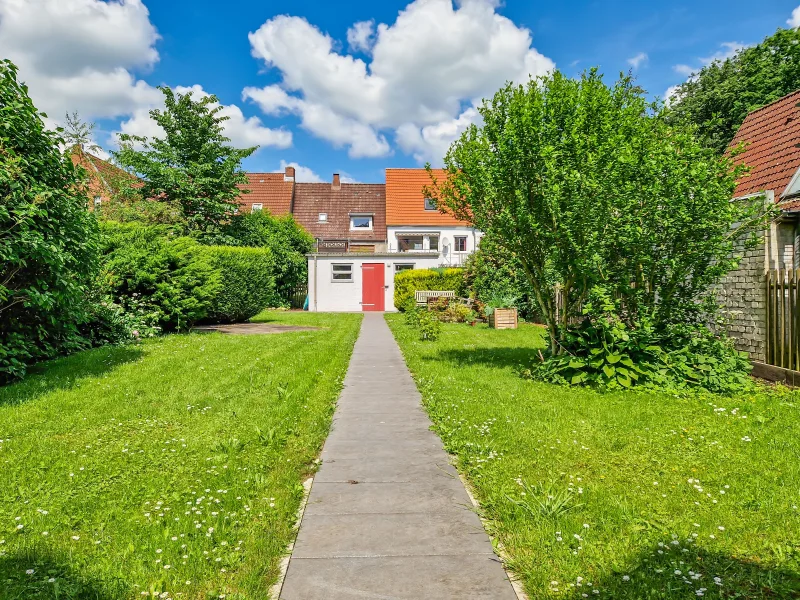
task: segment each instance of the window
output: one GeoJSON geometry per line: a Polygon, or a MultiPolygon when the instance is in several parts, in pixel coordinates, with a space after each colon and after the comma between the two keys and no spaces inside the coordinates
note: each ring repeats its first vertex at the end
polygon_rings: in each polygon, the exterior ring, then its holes
{"type": "Polygon", "coordinates": [[[435,200],[426,197],[424,200],[424,207],[426,211],[433,211],[437,210],[437,206],[435,200]]]}
{"type": "Polygon", "coordinates": [[[95,196],[94,199],[94,204],[95,208],[99,208],[101,206],[102,198],[99,196],[95,196]]]}
{"type": "Polygon", "coordinates": [[[350,216],[350,230],[372,230],[373,226],[373,216],[350,216]]]}
{"type": "Polygon", "coordinates": [[[261,211],[263,207],[262,203],[253,203],[251,211],[254,212],[261,211]]]}
{"type": "Polygon", "coordinates": [[[327,223],[328,219],[328,217],[327,213],[319,213],[318,218],[318,222],[321,223],[327,223]]]}
{"type": "Polygon", "coordinates": [[[400,271],[410,270],[414,269],[415,265],[412,263],[395,263],[394,266],[395,273],[402,272],[400,271]]]}
{"type": "Polygon", "coordinates": [[[434,236],[430,236],[429,239],[429,247],[430,251],[438,251],[439,249],[439,237],[440,236],[436,235],[434,236]]]}
{"type": "Polygon", "coordinates": [[[454,236],[454,252],[467,252],[467,240],[466,236],[454,236]]]}
{"type": "Polygon", "coordinates": [[[352,263],[348,264],[332,264],[332,282],[353,282],[352,263]]]}
{"type": "Polygon", "coordinates": [[[398,237],[398,247],[400,252],[419,251],[423,250],[423,236],[404,236],[402,237],[398,237]]]}

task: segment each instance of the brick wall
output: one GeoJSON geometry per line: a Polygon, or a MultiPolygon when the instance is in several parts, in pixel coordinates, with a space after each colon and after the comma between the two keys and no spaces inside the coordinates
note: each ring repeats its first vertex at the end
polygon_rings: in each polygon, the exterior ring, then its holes
{"type": "Polygon", "coordinates": [[[764,286],[765,270],[769,240],[769,231],[764,240],[755,248],[746,252],[737,270],[731,272],[722,280],[718,293],[718,299],[723,306],[722,313],[727,325],[728,334],[733,340],[738,350],[748,352],[750,359],[763,362],[766,358],[766,304],[764,286]]]}

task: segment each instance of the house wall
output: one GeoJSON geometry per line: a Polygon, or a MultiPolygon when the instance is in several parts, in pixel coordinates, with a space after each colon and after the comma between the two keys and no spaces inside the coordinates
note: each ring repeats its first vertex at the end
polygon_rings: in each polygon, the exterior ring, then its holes
{"type": "MultiPolygon", "coordinates": [[[[794,261],[793,251],[787,254],[786,249],[787,236],[786,227],[774,222],[764,233],[764,238],[756,247],[744,253],[738,268],[727,275],[721,282],[718,289],[718,300],[722,306],[722,315],[725,319],[727,332],[738,350],[748,353],[751,360],[762,362],[766,360],[766,309],[765,276],[768,269],[785,268],[785,260],[789,259],[789,269],[794,261]]],[[[765,202],[774,203],[774,193],[768,192],[765,202]]],[[[736,245],[741,252],[743,241],[736,245]]],[[[793,238],[788,245],[793,248],[793,238]]]]}
{"type": "MultiPolygon", "coordinates": [[[[441,225],[413,226],[402,226],[392,225],[387,227],[387,242],[389,252],[399,252],[398,234],[421,233],[439,233],[439,262],[438,266],[461,266],[470,254],[476,250],[484,233],[471,227],[463,226],[445,226],[441,225]],[[467,248],[466,252],[457,253],[453,251],[454,245],[455,236],[466,236],[467,248]],[[447,245],[447,251],[444,250],[447,245]]],[[[406,252],[402,255],[413,255],[415,252],[406,252]]]]}
{"type": "Polygon", "coordinates": [[[430,253],[410,255],[404,254],[379,255],[367,254],[362,256],[352,253],[334,255],[326,254],[308,255],[308,280],[309,312],[362,312],[362,278],[361,265],[365,263],[383,263],[385,268],[385,311],[396,311],[393,301],[394,297],[394,282],[395,264],[414,264],[414,268],[431,268],[439,266],[439,256],[430,253]],[[352,264],[353,279],[349,282],[332,280],[332,264],[352,264]]]}

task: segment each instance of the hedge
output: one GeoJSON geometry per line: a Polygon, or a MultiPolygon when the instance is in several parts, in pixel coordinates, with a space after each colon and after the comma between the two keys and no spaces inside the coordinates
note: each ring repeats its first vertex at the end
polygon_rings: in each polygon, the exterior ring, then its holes
{"type": "Polygon", "coordinates": [[[205,321],[220,323],[229,323],[246,321],[260,312],[265,308],[279,306],[281,302],[277,294],[272,251],[268,248],[259,248],[220,246],[211,246],[206,248],[210,261],[220,273],[222,280],[221,288],[211,303],[205,321]]]}
{"type": "Polygon", "coordinates": [[[436,269],[412,269],[399,272],[395,276],[394,303],[396,308],[401,311],[413,310],[416,304],[415,292],[421,290],[454,291],[460,296],[463,292],[463,284],[464,270],[459,268],[438,268],[436,269]]]}

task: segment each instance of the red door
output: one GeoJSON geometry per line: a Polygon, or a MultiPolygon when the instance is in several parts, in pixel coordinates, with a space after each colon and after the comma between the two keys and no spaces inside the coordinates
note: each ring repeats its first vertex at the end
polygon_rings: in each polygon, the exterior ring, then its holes
{"type": "Polygon", "coordinates": [[[362,266],[362,311],[385,311],[385,292],[384,283],[385,273],[384,273],[386,266],[382,263],[364,263],[362,266]]]}

